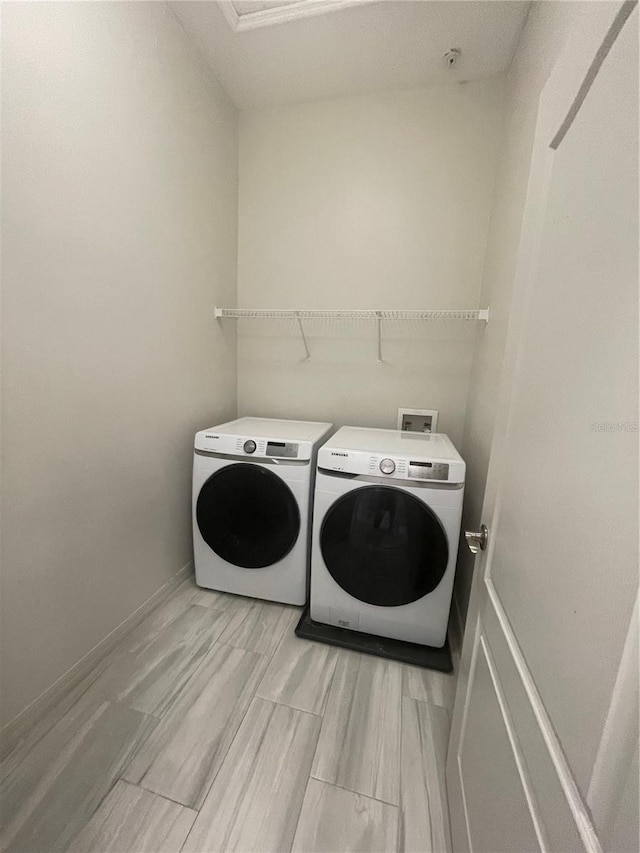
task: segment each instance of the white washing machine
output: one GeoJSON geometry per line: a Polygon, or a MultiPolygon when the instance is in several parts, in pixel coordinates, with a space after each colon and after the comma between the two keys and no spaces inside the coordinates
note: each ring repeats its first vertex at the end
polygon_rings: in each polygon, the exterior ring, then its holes
{"type": "Polygon", "coordinates": [[[332,424],[245,417],[201,431],[195,435],[192,514],[196,583],[203,587],[301,606],[306,601],[309,557],[311,505],[317,448],[332,428],[332,424]]]}
{"type": "Polygon", "coordinates": [[[319,449],[315,494],[312,545],[310,616],[313,621],[389,638],[438,647],[445,643],[460,531],[466,465],[447,436],[390,430],[343,427],[319,449]]]}

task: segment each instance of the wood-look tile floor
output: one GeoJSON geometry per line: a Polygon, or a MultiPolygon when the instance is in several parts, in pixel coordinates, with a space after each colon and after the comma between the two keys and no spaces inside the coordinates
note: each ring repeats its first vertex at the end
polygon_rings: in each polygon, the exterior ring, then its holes
{"type": "Polygon", "coordinates": [[[119,644],[94,672],[38,724],[3,762],[0,785],[1,851],[32,853],[226,853],[230,851],[329,853],[336,851],[443,853],[450,850],[444,766],[455,677],[295,638],[300,609],[198,589],[190,579],[119,644]]]}

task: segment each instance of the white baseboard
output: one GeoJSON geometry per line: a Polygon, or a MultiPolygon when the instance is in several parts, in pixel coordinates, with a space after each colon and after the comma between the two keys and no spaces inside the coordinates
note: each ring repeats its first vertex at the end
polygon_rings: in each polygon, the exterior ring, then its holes
{"type": "Polygon", "coordinates": [[[165,601],[187,577],[193,568],[193,562],[191,561],[184,566],[167,582],[83,657],[0,730],[0,762],[8,755],[30,729],[51,709],[82,681],[112,649],[152,611],[165,601]]]}

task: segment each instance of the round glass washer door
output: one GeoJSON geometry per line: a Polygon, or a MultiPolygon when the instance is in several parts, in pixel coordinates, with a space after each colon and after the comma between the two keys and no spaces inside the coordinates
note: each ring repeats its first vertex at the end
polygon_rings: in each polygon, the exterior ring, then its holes
{"type": "Polygon", "coordinates": [[[198,496],[196,507],[196,520],[202,537],[212,550],[229,563],[243,568],[258,569],[273,565],[285,557],[294,546],[300,531],[300,515],[297,502],[291,490],[282,479],[266,468],[253,464],[239,463],[226,466],[207,479],[198,496]]]}
{"type": "Polygon", "coordinates": [[[400,606],[416,601],[436,588],[445,574],[449,557],[447,536],[440,522],[431,509],[416,497],[399,489],[382,486],[366,486],[349,492],[338,499],[326,513],[320,532],[321,551],[328,571],[341,588],[358,600],[377,606],[400,606]]]}

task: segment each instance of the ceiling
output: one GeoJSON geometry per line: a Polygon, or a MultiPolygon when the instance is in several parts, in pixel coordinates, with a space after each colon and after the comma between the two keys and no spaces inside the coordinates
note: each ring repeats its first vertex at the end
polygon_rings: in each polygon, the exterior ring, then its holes
{"type": "Polygon", "coordinates": [[[297,102],[421,86],[440,81],[481,79],[505,71],[511,61],[530,3],[517,0],[295,0],[178,0],[170,5],[233,101],[240,109],[282,103],[297,102]],[[462,51],[455,68],[448,67],[443,55],[452,47],[462,51]]]}

